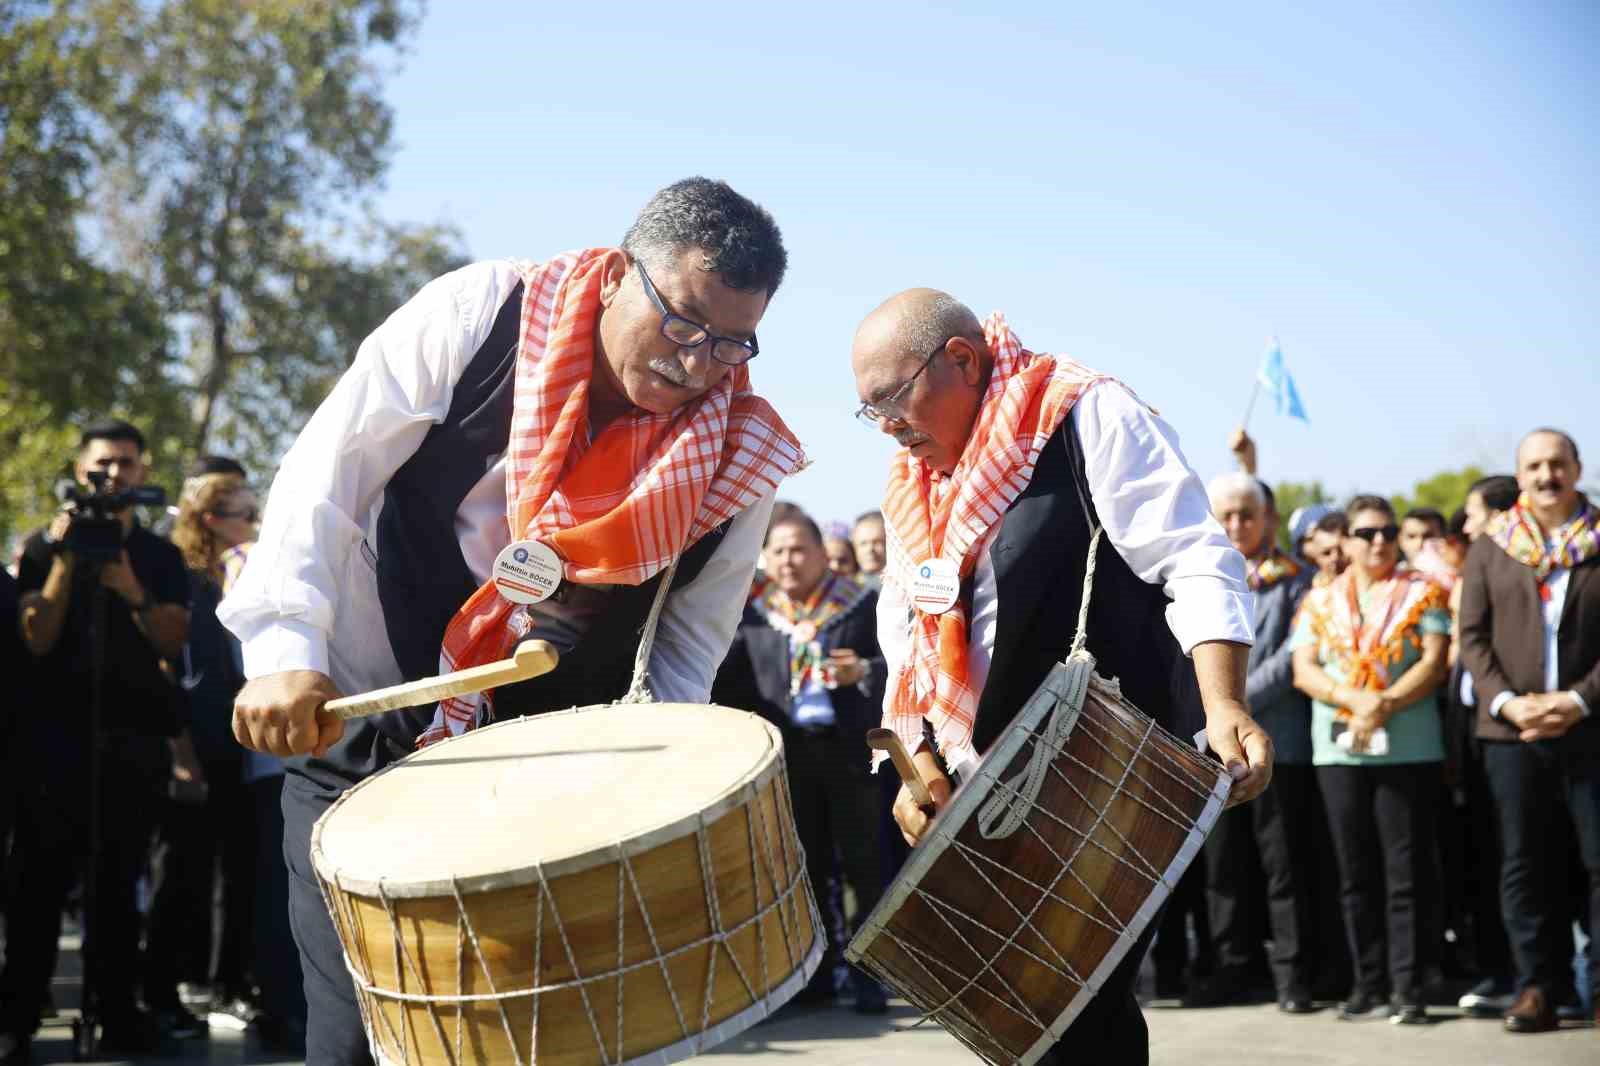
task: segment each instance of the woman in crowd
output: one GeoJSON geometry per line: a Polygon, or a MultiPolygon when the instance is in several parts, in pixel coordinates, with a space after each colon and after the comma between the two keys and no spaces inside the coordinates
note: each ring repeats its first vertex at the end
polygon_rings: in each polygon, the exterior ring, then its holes
{"type": "Polygon", "coordinates": [[[213,1015],[219,1024],[245,1024],[235,1016],[246,1013],[254,864],[253,816],[242,783],[242,751],[231,733],[232,702],[243,681],[229,636],[216,619],[223,551],[253,535],[254,496],[237,473],[210,473],[186,479],[171,537],[189,568],[193,606],[190,637],[178,666],[180,684],[187,694],[187,726],[208,787],[203,794],[173,799],[164,813],[156,859],[159,874],[151,908],[145,954],[145,1001],[160,1014],[167,1031],[177,1037],[199,1035],[206,1025],[180,1005],[178,982],[210,986],[213,1015]],[[213,882],[220,859],[223,919],[216,945],[212,943],[213,882]]]}
{"type": "Polygon", "coordinates": [[[1387,1017],[1404,1024],[1427,1021],[1422,985],[1433,942],[1427,908],[1433,894],[1434,820],[1444,751],[1436,692],[1445,675],[1450,623],[1443,590],[1424,574],[1399,567],[1398,526],[1392,506],[1380,496],[1357,496],[1346,509],[1348,529],[1341,548],[1349,564],[1342,574],[1307,594],[1292,643],[1295,685],[1312,698],[1313,760],[1326,805],[1339,871],[1341,900],[1355,971],[1355,986],[1340,1013],[1348,1021],[1387,1017]]]}

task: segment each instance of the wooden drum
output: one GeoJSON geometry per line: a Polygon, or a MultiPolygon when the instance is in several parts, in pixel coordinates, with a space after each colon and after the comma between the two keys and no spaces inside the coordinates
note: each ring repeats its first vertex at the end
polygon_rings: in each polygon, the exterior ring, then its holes
{"type": "Polygon", "coordinates": [[[1077,654],[1053,672],[943,810],[849,946],[846,957],[879,976],[988,1062],[1033,1064],[1061,1037],[1138,939],[1202,844],[1223,808],[1232,781],[1221,767],[1170,735],[1121,697],[1118,686],[1093,674],[1093,659],[1077,654]]]}
{"type": "Polygon", "coordinates": [[[351,789],[319,820],[312,835],[311,856],[353,977],[373,1055],[381,1063],[508,1063],[527,1064],[666,1063],[701,1052],[768,1015],[801,988],[819,964],[825,942],[794,825],[779,732],[754,715],[715,706],[631,704],[565,711],[491,726],[430,746],[351,789]]]}

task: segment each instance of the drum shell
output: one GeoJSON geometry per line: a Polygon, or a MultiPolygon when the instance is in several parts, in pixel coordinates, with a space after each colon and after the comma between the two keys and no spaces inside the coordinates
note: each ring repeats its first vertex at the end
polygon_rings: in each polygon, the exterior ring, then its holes
{"type": "Polygon", "coordinates": [[[1093,680],[1063,752],[1055,757],[1021,829],[1001,839],[984,839],[976,810],[994,792],[994,780],[1010,781],[1026,767],[1044,723],[1024,712],[942,813],[849,946],[847,957],[870,970],[940,1022],[986,1061],[1032,1063],[1060,1037],[1148,925],[1222,811],[1230,781],[1221,768],[1172,737],[1121,697],[1114,684],[1093,680]]]}
{"type": "MultiPolygon", "coordinates": [[[[755,777],[693,820],[544,870],[509,872],[505,883],[419,894],[414,886],[350,886],[325,863],[314,863],[345,951],[376,1060],[393,1063],[521,1062],[569,1066],[636,1061],[667,1062],[699,1052],[769,1013],[805,984],[820,960],[823,944],[792,814],[780,741],[773,730],[773,757],[755,777]],[[712,937],[714,926],[730,933],[720,943],[712,937]]],[[[536,722],[530,719],[491,727],[498,730],[536,722]]]]}

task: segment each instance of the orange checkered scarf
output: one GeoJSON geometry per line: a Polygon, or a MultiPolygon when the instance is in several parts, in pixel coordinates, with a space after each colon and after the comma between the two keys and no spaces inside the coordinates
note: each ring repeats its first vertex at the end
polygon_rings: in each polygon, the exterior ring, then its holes
{"type": "MultiPolygon", "coordinates": [[[[800,444],[770,405],[751,391],[747,368],[735,367],[708,393],[667,415],[635,410],[609,424],[591,443],[587,423],[605,249],[589,249],[523,268],[524,291],[507,464],[507,520],[514,539],[536,539],[553,548],[563,561],[565,580],[587,584],[639,585],[661,572],[693,542],[756,502],[806,463],[800,444]]],[[[533,625],[528,613],[501,596],[491,580],[470,597],[447,626],[441,654],[442,673],[505,658],[533,625]]],[[[471,696],[443,701],[418,746],[470,729],[488,696],[471,696]]]]}
{"type": "MultiPolygon", "coordinates": [[[[985,338],[995,361],[992,374],[967,446],[951,475],[943,477],[903,449],[894,456],[884,507],[888,546],[885,580],[898,586],[910,603],[913,575],[922,562],[937,556],[956,563],[963,582],[971,576],[988,535],[1030,481],[1039,455],[1085,389],[1108,378],[1067,358],[1026,352],[998,312],[984,322],[985,338]]],[[[936,744],[947,760],[973,758],[972,737],[979,694],[971,687],[968,663],[968,601],[965,594],[953,608],[937,616],[916,610],[911,623],[911,654],[889,683],[883,721],[913,751],[921,741],[924,718],[933,725],[936,744]]]]}

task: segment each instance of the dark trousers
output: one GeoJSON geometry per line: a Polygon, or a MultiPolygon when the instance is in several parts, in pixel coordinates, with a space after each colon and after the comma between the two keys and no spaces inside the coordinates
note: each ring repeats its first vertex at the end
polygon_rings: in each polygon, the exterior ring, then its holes
{"type": "Polygon", "coordinates": [[[1193,915],[1197,950],[1192,969],[1196,976],[1208,976],[1213,970],[1214,956],[1205,891],[1206,874],[1203,863],[1193,862],[1182,874],[1158,921],[1152,923],[1153,928],[1159,926],[1159,933],[1150,954],[1160,976],[1172,979],[1180,978],[1190,964],[1188,940],[1188,918],[1193,915]]]}
{"type": "Polygon", "coordinates": [[[320,790],[298,777],[287,778],[282,790],[283,834],[283,856],[287,867],[288,913],[302,971],[304,994],[307,1005],[306,1062],[312,1066],[344,1065],[369,1066],[373,1062],[343,950],[310,865],[310,834],[316,819],[324,813],[339,794],[320,790]]]}
{"type": "Polygon", "coordinates": [[[177,982],[212,983],[216,996],[247,994],[255,875],[255,813],[241,779],[239,759],[207,759],[202,766],[209,787],[205,801],[196,805],[164,800],[152,866],[154,891],[149,916],[145,951],[145,1000],[151,1008],[177,1006],[177,982]],[[221,908],[213,905],[220,891],[221,908]]]}
{"type": "Polygon", "coordinates": [[[1373,766],[1319,766],[1316,772],[1325,802],[1340,875],[1340,894],[1357,989],[1379,997],[1387,990],[1405,1000],[1417,999],[1431,957],[1436,853],[1435,821],[1440,762],[1373,766]]]}
{"type": "Polygon", "coordinates": [[[255,977],[260,990],[260,1008],[273,1018],[305,1023],[306,1003],[302,975],[290,920],[289,877],[284,857],[284,819],[282,810],[283,774],[255,780],[246,786],[256,813],[255,889],[253,923],[255,977]]]}
{"type": "Polygon", "coordinates": [[[1041,1058],[1039,1066],[1074,1066],[1091,1064],[1111,1066],[1149,1066],[1149,1042],[1148,1029],[1136,996],[1139,968],[1162,921],[1159,914],[1150,924],[1087,1007],[1072,1024],[1060,1041],[1041,1058]]]}
{"type": "Polygon", "coordinates": [[[1309,994],[1313,960],[1309,953],[1316,937],[1311,899],[1305,879],[1315,860],[1311,819],[1316,781],[1311,766],[1275,765],[1271,784],[1255,801],[1223,812],[1204,848],[1211,933],[1220,968],[1238,970],[1248,966],[1261,941],[1260,930],[1248,919],[1248,897],[1256,874],[1254,854],[1258,854],[1265,885],[1272,950],[1270,960],[1279,994],[1309,994]]]}
{"type": "MultiPolygon", "coordinates": [[[[845,931],[846,938],[877,903],[882,893],[882,870],[878,843],[881,795],[878,782],[859,768],[866,760],[845,749],[840,735],[832,728],[810,731],[790,727],[784,729],[785,756],[797,833],[806,856],[807,871],[820,906],[826,907],[828,880],[836,855],[839,869],[855,895],[856,913],[845,931]]],[[[829,937],[827,954],[814,982],[826,980],[838,958],[835,936],[829,937]]]]}
{"type": "MultiPolygon", "coordinates": [[[[1499,811],[1503,853],[1501,880],[1502,911],[1520,986],[1539,984],[1562,996],[1570,987],[1567,888],[1562,872],[1566,864],[1566,838],[1560,830],[1564,807],[1577,833],[1580,858],[1587,871],[1590,935],[1600,930],[1600,752],[1576,750],[1564,740],[1530,743],[1484,742],[1484,768],[1499,811]]],[[[1590,942],[1589,969],[1590,989],[1600,988],[1600,949],[1590,942]]]]}
{"type": "MultiPolygon", "coordinates": [[[[87,783],[83,773],[52,774],[44,771],[21,789],[11,857],[10,891],[6,900],[6,961],[0,976],[0,1030],[23,1038],[35,1033],[55,968],[62,911],[71,888],[89,858],[87,783]]],[[[148,852],[160,762],[166,742],[155,738],[115,742],[107,755],[102,780],[100,841],[94,860],[95,906],[89,915],[83,954],[92,979],[100,1016],[109,1027],[127,1024],[134,1017],[140,923],[136,905],[136,884],[148,852]]]]}
{"type": "Polygon", "coordinates": [[[1473,963],[1479,976],[1507,977],[1512,971],[1510,948],[1500,904],[1500,885],[1503,856],[1499,810],[1490,788],[1481,749],[1475,745],[1469,752],[1463,767],[1463,782],[1466,802],[1467,840],[1467,873],[1470,887],[1466,907],[1473,931],[1473,963]]]}

